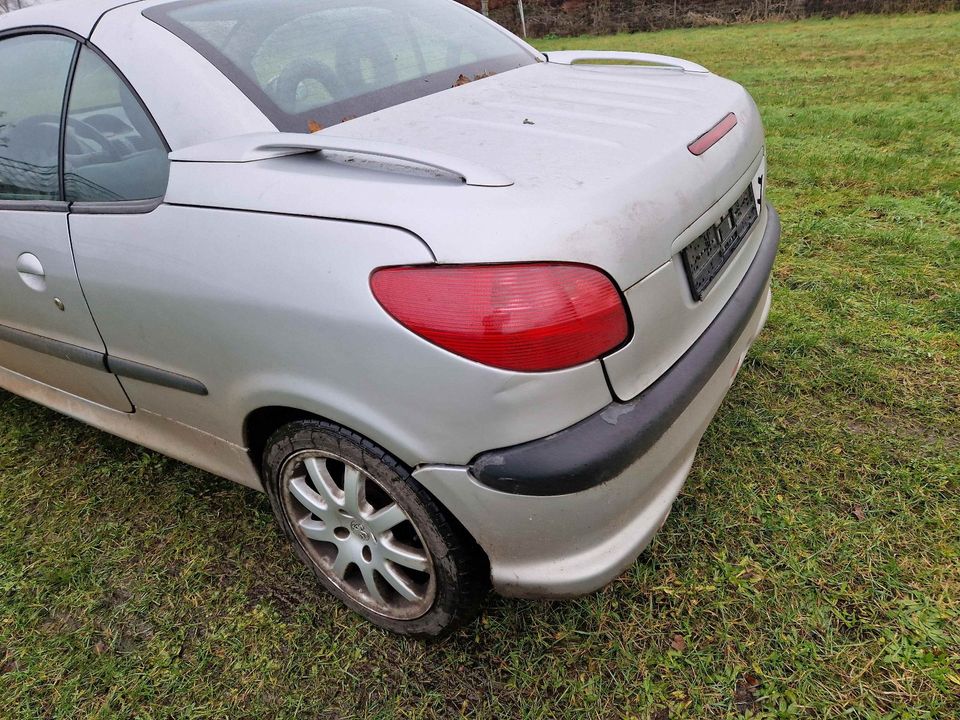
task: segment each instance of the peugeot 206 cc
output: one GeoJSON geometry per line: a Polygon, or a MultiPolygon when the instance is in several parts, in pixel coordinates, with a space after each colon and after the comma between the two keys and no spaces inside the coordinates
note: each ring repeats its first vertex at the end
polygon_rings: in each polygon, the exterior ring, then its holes
{"type": "Polygon", "coordinates": [[[267,493],[284,534],[324,587],[352,609],[391,631],[437,637],[471,617],[489,587],[507,596],[556,598],[588,593],[608,583],[632,563],[662,525],[694,461],[698,443],[767,317],[780,222],[766,198],[764,136],[757,108],[744,88],[686,60],[640,53],[539,51],[453,0],[66,0],[0,17],[0,387],[122,437],[267,493]]]}

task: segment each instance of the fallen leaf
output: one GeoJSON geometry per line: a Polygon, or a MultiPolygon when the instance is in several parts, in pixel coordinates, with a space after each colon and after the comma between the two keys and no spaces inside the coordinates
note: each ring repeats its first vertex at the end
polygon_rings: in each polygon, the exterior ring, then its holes
{"type": "Polygon", "coordinates": [[[308,129],[310,133],[316,133],[321,131],[325,128],[314,120],[308,120],[308,129]]]}
{"type": "Polygon", "coordinates": [[[675,634],[671,642],[670,647],[674,650],[678,652],[682,652],[687,648],[687,644],[684,638],[680,634],[675,634]]]}
{"type": "Polygon", "coordinates": [[[94,651],[96,655],[103,655],[107,650],[106,644],[102,641],[98,641],[94,646],[94,651]]]}
{"type": "Polygon", "coordinates": [[[852,512],[855,518],[860,521],[864,521],[866,517],[863,506],[861,504],[857,504],[853,506],[852,512]]]}
{"type": "Polygon", "coordinates": [[[2,660],[0,660],[0,675],[18,671],[19,667],[14,657],[3,648],[0,648],[0,656],[2,656],[2,660]]]}
{"type": "Polygon", "coordinates": [[[740,679],[737,682],[734,695],[734,700],[736,709],[740,714],[745,714],[752,710],[758,703],[756,692],[760,686],[760,680],[754,675],[747,673],[740,679]]]}
{"type": "Polygon", "coordinates": [[[470,78],[462,74],[460,74],[457,80],[452,87],[456,88],[462,86],[471,82],[470,78]]]}

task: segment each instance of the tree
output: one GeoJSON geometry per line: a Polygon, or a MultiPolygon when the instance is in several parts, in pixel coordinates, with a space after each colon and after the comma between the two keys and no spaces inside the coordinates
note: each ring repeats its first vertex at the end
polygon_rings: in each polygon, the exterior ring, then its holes
{"type": "Polygon", "coordinates": [[[19,9],[44,1],[45,0],[0,0],[0,14],[13,11],[19,9]]]}

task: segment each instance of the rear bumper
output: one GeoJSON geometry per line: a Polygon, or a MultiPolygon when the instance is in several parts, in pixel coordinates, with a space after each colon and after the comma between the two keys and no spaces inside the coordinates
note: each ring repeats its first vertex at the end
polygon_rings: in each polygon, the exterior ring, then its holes
{"type": "Polygon", "coordinates": [[[688,474],[700,440],[726,394],[747,351],[765,323],[770,305],[769,281],[780,235],[780,222],[771,207],[761,246],[740,286],[705,333],[675,365],[647,390],[630,402],[616,403],[567,429],[543,439],[481,455],[468,467],[421,467],[414,476],[444,504],[474,536],[490,558],[492,583],[501,594],[528,597],[567,597],[593,591],[615,578],[643,551],[665,519],[688,474]]]}

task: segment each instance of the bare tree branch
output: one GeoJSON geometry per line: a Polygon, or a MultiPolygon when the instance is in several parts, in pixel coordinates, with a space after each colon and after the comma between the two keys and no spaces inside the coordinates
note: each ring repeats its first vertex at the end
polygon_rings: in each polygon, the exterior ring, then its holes
{"type": "Polygon", "coordinates": [[[33,4],[37,4],[37,0],[0,0],[0,14],[13,11],[33,4]]]}

